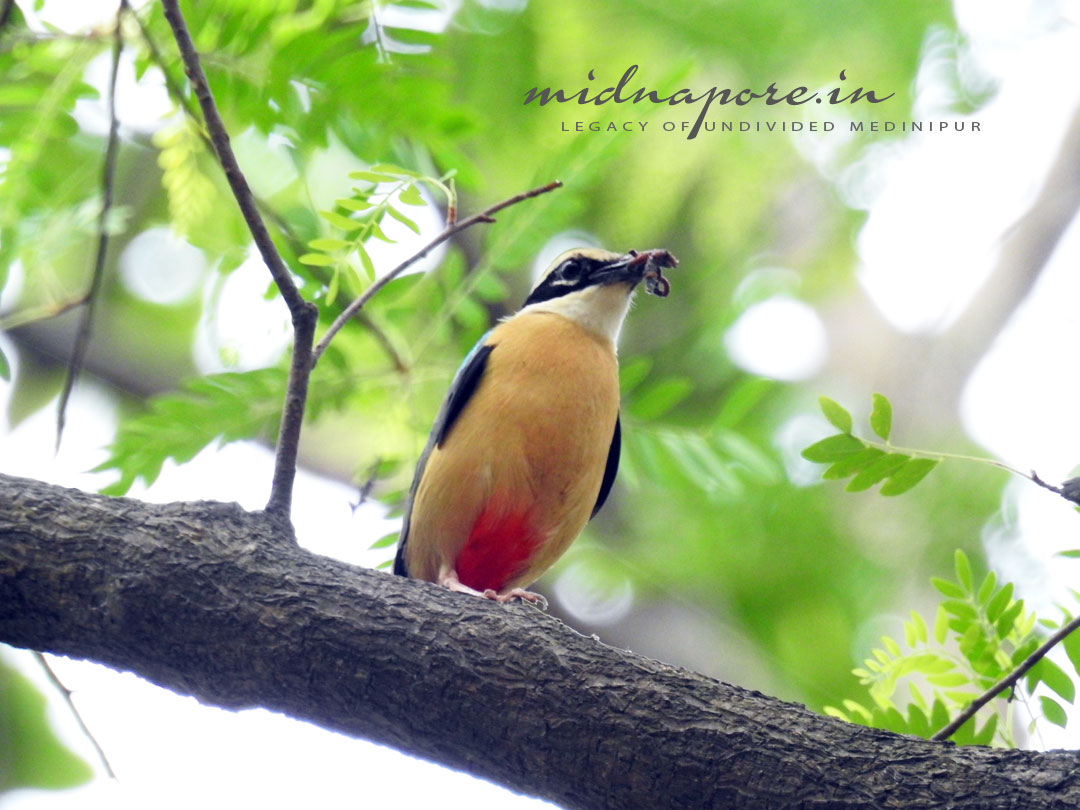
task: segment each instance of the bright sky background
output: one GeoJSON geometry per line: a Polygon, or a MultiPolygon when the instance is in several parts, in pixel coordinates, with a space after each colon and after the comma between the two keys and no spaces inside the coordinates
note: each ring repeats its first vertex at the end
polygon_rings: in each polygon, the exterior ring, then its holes
{"type": "MultiPolygon", "coordinates": [[[[1031,203],[1080,95],[1080,2],[955,0],[957,15],[970,40],[961,64],[1000,83],[997,95],[976,117],[984,125],[981,135],[925,133],[883,146],[843,177],[842,192],[870,213],[859,241],[861,286],[890,322],[903,331],[934,333],[962,310],[994,262],[1002,233],[1031,203]]],[[[3,808],[187,808],[198,805],[284,807],[299,805],[471,808],[497,804],[508,809],[547,806],[453,772],[261,710],[235,713],[218,710],[93,664],[56,659],[55,667],[120,775],[120,785],[100,777],[88,786],[65,792],[23,791],[0,800],[3,808]]],[[[1080,459],[1075,415],[1080,414],[1080,378],[1066,348],[1076,345],[1080,295],[1080,227],[1073,223],[1035,289],[968,382],[963,401],[963,425],[992,455],[1060,481],[1080,459]]],[[[1056,550],[1080,547],[1075,513],[1059,499],[1019,481],[1009,487],[1012,507],[985,539],[992,563],[1019,581],[1024,595],[1044,603],[1066,599],[1064,586],[1080,574],[1080,563],[1052,557],[1056,550]]],[[[52,458],[54,409],[48,407],[0,437],[0,471],[92,490],[109,480],[82,472],[98,463],[115,427],[116,413],[105,392],[85,379],[75,390],[61,454],[52,458]]],[[[796,381],[819,370],[829,350],[824,325],[813,309],[785,294],[758,304],[733,326],[725,342],[735,361],[757,373],[796,381]]],[[[221,297],[234,315],[204,323],[195,355],[200,368],[217,371],[222,351],[233,352],[243,368],[265,364],[287,341],[280,304],[263,302],[264,272],[254,260],[228,279],[236,289],[221,297]],[[227,323],[244,323],[243,332],[221,333],[227,323]]],[[[375,505],[350,512],[355,489],[301,472],[297,483],[295,523],[302,543],[313,550],[361,564],[377,564],[387,554],[364,551],[370,540],[394,528],[375,505]]],[[[205,452],[184,467],[168,466],[152,489],[131,494],[153,501],[230,497],[251,510],[265,504],[271,473],[271,452],[258,445],[243,443],[205,452]]],[[[127,249],[168,250],[172,285],[166,289],[136,271],[123,269],[125,283],[151,297],[183,296],[198,273],[186,246],[159,232],[127,249]]],[[[940,111],[950,99],[937,70],[953,42],[931,36],[920,74],[917,118],[952,118],[940,111]]],[[[120,74],[120,115],[126,126],[148,130],[162,109],[152,70],[137,92],[132,73],[120,74]]],[[[112,14],[113,3],[48,0],[45,15],[71,31],[112,14]]],[[[96,757],[59,699],[50,703],[51,719],[68,744],[99,770],[96,757]]],[[[50,692],[28,652],[5,655],[50,692]]],[[[828,172],[828,144],[802,142],[828,172]]],[[[1050,748],[1079,742],[1048,728],[1043,739],[1050,748]]],[[[5,412],[10,388],[0,381],[0,412],[5,412]]],[[[84,125],[92,129],[94,110],[81,111],[84,125]]]]}

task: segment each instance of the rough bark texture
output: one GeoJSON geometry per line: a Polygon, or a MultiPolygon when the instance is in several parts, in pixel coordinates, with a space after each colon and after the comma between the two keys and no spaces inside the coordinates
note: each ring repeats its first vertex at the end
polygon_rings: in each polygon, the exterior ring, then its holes
{"type": "Polygon", "coordinates": [[[953,747],[850,725],[771,698],[606,646],[525,605],[502,606],[319,557],[296,547],[288,527],[263,513],[247,513],[234,505],[202,502],[156,505],[108,498],[0,475],[0,639],[10,644],[99,661],[208,703],[233,708],[262,706],[434,760],[572,808],[1012,808],[1080,808],[1080,757],[1070,752],[1041,753],[953,747]]]}

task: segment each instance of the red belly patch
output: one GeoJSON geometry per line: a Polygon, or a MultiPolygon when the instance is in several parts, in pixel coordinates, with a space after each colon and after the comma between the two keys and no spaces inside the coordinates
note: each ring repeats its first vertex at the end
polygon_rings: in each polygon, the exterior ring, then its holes
{"type": "Polygon", "coordinates": [[[465,544],[456,560],[456,569],[460,582],[472,588],[482,591],[490,588],[499,591],[513,575],[519,572],[535,551],[539,539],[531,526],[526,511],[509,512],[491,501],[476,521],[465,544]]]}

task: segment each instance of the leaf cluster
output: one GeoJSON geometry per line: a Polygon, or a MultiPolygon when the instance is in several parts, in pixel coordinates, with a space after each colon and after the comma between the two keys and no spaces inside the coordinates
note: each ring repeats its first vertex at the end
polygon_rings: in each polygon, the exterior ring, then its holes
{"type": "Polygon", "coordinates": [[[892,405],[885,396],[875,393],[870,418],[871,428],[884,444],[863,439],[853,434],[853,420],[851,414],[832,399],[822,396],[819,400],[821,408],[828,421],[842,432],[816,442],[802,451],[802,456],[809,461],[831,465],[822,474],[827,480],[851,478],[845,489],[853,492],[866,490],[884,481],[879,491],[882,496],[893,496],[907,492],[925,478],[939,463],[940,459],[919,455],[920,451],[898,452],[889,442],[892,425],[892,405]]]}
{"type": "MultiPolygon", "coordinates": [[[[968,558],[962,550],[955,551],[955,579],[932,577],[932,584],[944,598],[938,606],[932,629],[917,610],[904,623],[904,646],[890,636],[882,636],[881,645],[853,673],[866,688],[871,700],[867,705],[848,698],[840,707],[826,706],[825,713],[850,721],[928,738],[943,728],[974,700],[1020,666],[1045,640],[1040,628],[1054,629],[1060,625],[1026,610],[1022,599],[1015,599],[1013,583],[999,584],[993,571],[976,581],[968,558]]],[[[1009,690],[970,719],[951,737],[956,743],[1015,746],[1012,731],[1012,700],[1028,703],[1042,683],[1058,697],[1038,693],[1038,715],[1029,704],[1029,712],[1063,728],[1068,717],[1058,700],[1072,703],[1075,697],[1074,676],[1080,676],[1080,633],[1067,636],[1062,645],[1075,672],[1072,677],[1049,657],[1043,657],[1028,671],[1023,684],[1009,690]]],[[[1066,622],[1072,619],[1068,612],[1062,609],[1066,622]]],[[[1034,718],[1028,731],[1036,728],[1034,718]]]]}

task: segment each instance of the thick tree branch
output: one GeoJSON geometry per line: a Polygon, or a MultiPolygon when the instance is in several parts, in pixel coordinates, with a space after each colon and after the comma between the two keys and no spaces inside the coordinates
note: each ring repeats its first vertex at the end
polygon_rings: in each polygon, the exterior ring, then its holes
{"type": "Polygon", "coordinates": [[[302,298],[259,213],[257,203],[232,151],[228,135],[215,103],[193,42],[176,0],[162,0],[165,15],[171,27],[193,90],[200,105],[207,130],[217,156],[257,247],[291,313],[294,332],[294,339],[287,390],[279,433],[270,498],[266,507],[268,512],[285,518],[289,516],[303,418],[311,369],[313,365],[311,353],[318,313],[317,308],[302,298]]]}
{"type": "Polygon", "coordinates": [[[525,605],[499,605],[312,555],[297,547],[284,527],[273,517],[214,502],[154,505],[93,495],[0,475],[0,641],[101,662],[212,704],[233,708],[261,706],[401,749],[575,808],[899,808],[926,807],[1070,810],[1080,805],[1080,758],[1070,752],[1044,753],[956,747],[863,728],[604,645],[525,605]]]}

